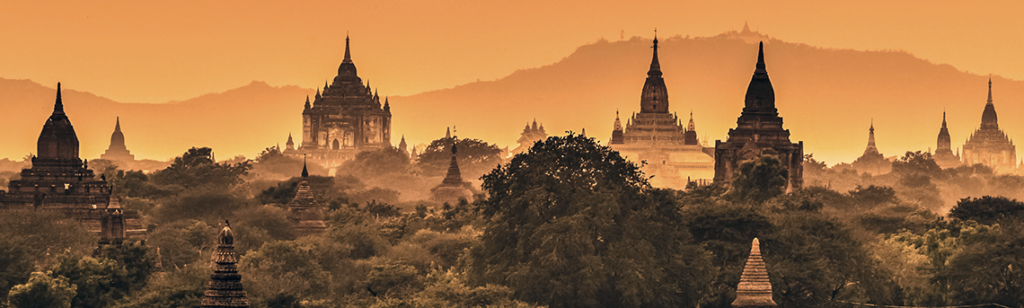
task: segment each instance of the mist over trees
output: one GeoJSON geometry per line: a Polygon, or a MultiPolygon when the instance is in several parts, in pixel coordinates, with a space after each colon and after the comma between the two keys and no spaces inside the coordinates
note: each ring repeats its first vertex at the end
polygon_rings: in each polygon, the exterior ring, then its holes
{"type": "Polygon", "coordinates": [[[571,133],[535,143],[527,152],[503,161],[498,148],[481,140],[445,138],[434,141],[421,157],[410,157],[395,148],[363,152],[328,175],[327,169],[307,163],[313,175],[299,178],[302,161],[269,147],[254,160],[239,158],[216,162],[210,148],[189,148],[166,168],[154,172],[126,171],[113,164],[89,164],[113,185],[123,207],[139,212],[141,223],[151,228],[145,240],[97,248],[97,237],[80,223],[46,211],[19,210],[0,217],[0,302],[9,307],[197,307],[212,273],[209,268],[217,231],[230,219],[244,287],[254,307],[730,307],[753,239],[759,237],[776,302],[785,307],[848,307],[845,302],[887,305],[936,306],[996,303],[1012,307],[1024,305],[1024,210],[1024,177],[995,173],[982,165],[940,169],[926,152],[908,152],[893,163],[891,173],[873,176],[805,157],[805,188],[786,193],[786,173],[776,157],[764,156],[741,165],[738,179],[730,187],[692,185],[684,191],[653,188],[639,167],[591,138],[571,133]],[[429,202],[429,189],[440,183],[451,157],[450,144],[458,144],[464,179],[481,183],[477,196],[454,203],[429,202]],[[286,206],[295,197],[300,181],[306,181],[325,214],[326,231],[320,235],[298,236],[286,206]],[[468,173],[475,168],[482,170],[478,179],[468,173]]]}

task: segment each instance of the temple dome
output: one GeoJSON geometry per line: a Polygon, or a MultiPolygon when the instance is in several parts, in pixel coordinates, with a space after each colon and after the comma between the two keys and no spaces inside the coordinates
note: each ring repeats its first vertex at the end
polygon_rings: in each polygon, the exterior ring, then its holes
{"type": "Polygon", "coordinates": [[[63,109],[60,84],[58,82],[56,100],[53,112],[44,125],[39,137],[37,144],[37,157],[43,159],[72,160],[79,158],[79,142],[73,127],[63,109]]]}

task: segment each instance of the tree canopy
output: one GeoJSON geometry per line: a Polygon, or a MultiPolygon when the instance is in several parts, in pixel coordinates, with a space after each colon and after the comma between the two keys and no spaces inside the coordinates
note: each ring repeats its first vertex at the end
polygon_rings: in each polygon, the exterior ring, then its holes
{"type": "Polygon", "coordinates": [[[477,283],[495,283],[509,286],[518,299],[558,307],[693,307],[698,301],[697,291],[707,280],[707,255],[693,246],[688,232],[679,226],[682,219],[677,205],[666,192],[653,189],[638,167],[607,147],[599,145],[592,139],[570,133],[566,136],[551,137],[483,177],[489,198],[478,205],[486,226],[480,244],[471,250],[470,272],[477,283]]]}

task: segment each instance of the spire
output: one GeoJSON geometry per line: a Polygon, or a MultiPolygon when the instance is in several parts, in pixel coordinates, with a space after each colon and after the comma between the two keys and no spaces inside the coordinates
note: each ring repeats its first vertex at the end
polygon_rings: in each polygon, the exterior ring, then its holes
{"type": "Polygon", "coordinates": [[[614,122],[613,131],[622,131],[622,129],[621,122],[619,118],[619,113],[617,109],[616,113],[616,117],[614,122]]]}
{"type": "Polygon", "coordinates": [[[652,61],[648,72],[648,76],[645,81],[641,97],[641,113],[668,113],[669,104],[667,91],[660,67],[660,63],[658,57],[658,42],[655,31],[655,37],[653,41],[653,52],[652,61]]]}
{"type": "Polygon", "coordinates": [[[769,277],[759,246],[759,241],[756,237],[752,242],[751,251],[743,270],[739,283],[737,287],[736,298],[731,307],[772,307],[777,305],[772,298],[772,288],[769,277]]]}
{"type": "Polygon", "coordinates": [[[346,36],[345,51],[344,58],[338,69],[338,76],[334,79],[336,84],[339,80],[346,81],[351,81],[358,82],[357,70],[351,58],[350,49],[350,40],[347,34],[346,36]]]}
{"type": "Polygon", "coordinates": [[[304,109],[310,109],[310,104],[309,95],[307,95],[304,106],[304,109]]]}
{"type": "Polygon", "coordinates": [[[983,129],[998,129],[998,119],[997,114],[995,110],[992,98],[992,87],[991,76],[988,85],[988,99],[983,111],[981,127],[983,129]]]}
{"type": "Polygon", "coordinates": [[[64,115],[63,103],[62,102],[61,85],[58,81],[56,99],[53,114],[54,116],[59,115],[64,115]]]}
{"type": "Polygon", "coordinates": [[[652,60],[648,74],[650,76],[659,76],[662,74],[660,68],[660,63],[658,57],[658,40],[656,35],[657,31],[655,29],[655,37],[653,41],[653,56],[652,60]]]}
{"type": "Polygon", "coordinates": [[[116,133],[121,132],[121,130],[119,122],[119,117],[120,116],[116,117],[116,121],[115,128],[114,132],[116,133]]]}
{"type": "Polygon", "coordinates": [[[388,102],[388,97],[385,97],[385,102],[383,108],[386,111],[390,111],[389,100],[388,102]]]}
{"type": "Polygon", "coordinates": [[[457,144],[453,143],[451,149],[451,157],[450,166],[448,170],[447,174],[441,185],[444,186],[454,186],[461,185],[463,182],[461,178],[461,174],[459,166],[458,167],[456,152],[457,154],[457,144]]]}
{"type": "Polygon", "coordinates": [[[766,70],[764,58],[763,46],[763,42],[759,42],[759,50],[755,73],[759,72],[767,74],[766,70]]]}
{"type": "Polygon", "coordinates": [[[875,142],[873,123],[873,119],[872,118],[871,123],[871,124],[869,128],[869,137],[868,144],[865,150],[864,155],[872,154],[874,153],[878,153],[878,151],[875,142]]]}
{"type": "Polygon", "coordinates": [[[988,87],[988,95],[987,104],[991,105],[993,101],[992,96],[992,86],[991,75],[989,76],[988,87]]]}
{"type": "Polygon", "coordinates": [[[318,100],[322,98],[319,87],[315,95],[315,99],[318,100]]]}
{"type": "Polygon", "coordinates": [[[763,41],[759,45],[758,57],[755,70],[745,96],[745,106],[742,114],[751,114],[772,115],[777,116],[777,110],[775,107],[775,95],[766,68],[764,57],[763,41]]]}
{"type": "Polygon", "coordinates": [[[693,117],[693,113],[691,110],[690,114],[690,118],[687,127],[687,131],[695,131],[695,123],[693,117]]]}
{"type": "Polygon", "coordinates": [[[303,164],[303,168],[301,173],[301,177],[304,178],[308,178],[309,175],[307,167],[306,157],[304,156],[303,164]]]}
{"type": "Polygon", "coordinates": [[[944,130],[947,126],[946,119],[946,113],[944,110],[943,115],[942,123],[942,127],[944,130]]]}
{"type": "MultiPolygon", "coordinates": [[[[446,133],[445,138],[447,139],[451,138],[451,135],[450,128],[446,128],[446,133]]],[[[453,150],[454,152],[454,149],[453,150]]]]}
{"type": "Polygon", "coordinates": [[[344,56],[343,63],[353,63],[351,59],[350,50],[350,40],[348,35],[346,35],[346,39],[345,52],[344,56]]]}

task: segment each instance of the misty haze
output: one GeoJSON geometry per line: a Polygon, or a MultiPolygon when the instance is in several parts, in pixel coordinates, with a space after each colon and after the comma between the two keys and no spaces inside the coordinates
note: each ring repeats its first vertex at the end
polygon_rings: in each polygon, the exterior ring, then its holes
{"type": "Polygon", "coordinates": [[[1024,65],[1001,51],[1024,43],[1024,32],[1008,26],[1002,34],[989,25],[1018,24],[1019,3],[985,4],[985,14],[948,2],[926,16],[896,20],[887,14],[916,10],[902,4],[871,3],[860,9],[832,3],[803,12],[758,4],[740,8],[724,4],[664,3],[664,9],[588,5],[453,3],[270,5],[212,3],[197,11],[157,4],[100,8],[78,3],[62,5],[24,3],[1,14],[4,57],[0,57],[0,215],[0,308],[55,307],[519,307],[1024,307],[1024,157],[1016,157],[1014,137],[1024,135],[1024,65]],[[939,17],[966,21],[946,45],[935,45],[939,17]],[[875,18],[891,32],[833,16],[838,10],[875,18]],[[965,31],[990,39],[981,45],[965,31]],[[537,20],[518,29],[505,24],[537,20]]]}

